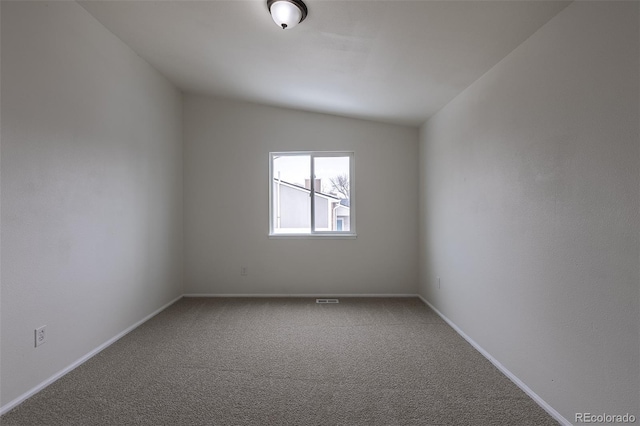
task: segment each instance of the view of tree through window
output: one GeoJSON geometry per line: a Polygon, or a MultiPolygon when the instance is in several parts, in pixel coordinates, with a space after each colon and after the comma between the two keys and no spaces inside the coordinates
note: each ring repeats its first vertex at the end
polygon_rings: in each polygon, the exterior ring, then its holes
{"type": "Polygon", "coordinates": [[[327,233],[352,234],[354,229],[352,198],[353,191],[352,184],[353,153],[343,153],[322,152],[318,153],[271,153],[271,195],[270,200],[271,234],[304,234],[327,233]]]}

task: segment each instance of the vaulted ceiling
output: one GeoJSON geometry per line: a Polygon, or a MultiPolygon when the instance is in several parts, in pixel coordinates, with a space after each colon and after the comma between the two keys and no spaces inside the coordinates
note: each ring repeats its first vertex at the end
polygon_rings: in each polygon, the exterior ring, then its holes
{"type": "Polygon", "coordinates": [[[273,105],[409,125],[421,124],[497,63],[570,3],[562,1],[403,1],[305,0],[309,10],[308,19],[289,31],[278,28],[269,15],[265,0],[205,1],[176,0],[172,1],[94,1],[79,2],[95,18],[183,91],[206,94],[273,105]]]}

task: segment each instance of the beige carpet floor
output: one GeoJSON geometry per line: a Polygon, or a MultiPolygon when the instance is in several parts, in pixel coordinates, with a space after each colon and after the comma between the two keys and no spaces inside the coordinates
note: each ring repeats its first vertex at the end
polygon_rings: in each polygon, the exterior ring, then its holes
{"type": "Polygon", "coordinates": [[[417,298],[341,298],[339,304],[319,305],[312,298],[184,298],[124,337],[82,365],[0,418],[1,425],[338,425],[558,425],[552,418],[417,298]]]}

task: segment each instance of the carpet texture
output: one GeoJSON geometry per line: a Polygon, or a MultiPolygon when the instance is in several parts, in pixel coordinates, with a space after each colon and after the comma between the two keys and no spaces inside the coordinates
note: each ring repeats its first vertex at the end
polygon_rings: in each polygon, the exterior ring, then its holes
{"type": "Polygon", "coordinates": [[[0,418],[1,425],[327,425],[555,425],[559,424],[417,298],[341,298],[339,304],[318,305],[312,298],[184,298],[130,333],[85,363],[0,418]]]}

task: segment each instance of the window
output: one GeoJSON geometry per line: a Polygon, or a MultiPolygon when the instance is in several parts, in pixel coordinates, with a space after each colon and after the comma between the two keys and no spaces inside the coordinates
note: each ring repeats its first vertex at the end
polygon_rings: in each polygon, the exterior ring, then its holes
{"type": "Polygon", "coordinates": [[[269,187],[270,194],[269,215],[271,236],[346,236],[355,237],[354,192],[354,152],[270,152],[269,187]]]}

